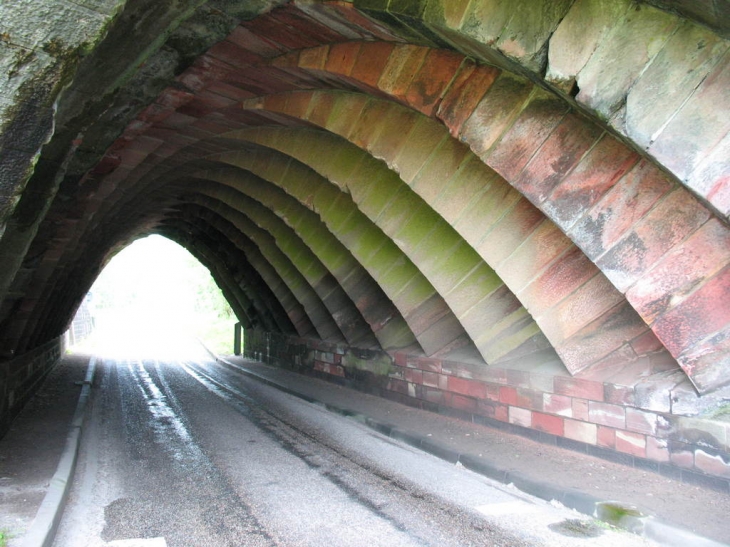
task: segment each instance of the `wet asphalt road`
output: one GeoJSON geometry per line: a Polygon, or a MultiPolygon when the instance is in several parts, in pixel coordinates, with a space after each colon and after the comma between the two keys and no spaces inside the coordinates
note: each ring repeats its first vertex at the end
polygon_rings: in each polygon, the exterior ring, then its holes
{"type": "Polygon", "coordinates": [[[380,435],[358,423],[282,393],[220,366],[199,352],[194,360],[120,358],[104,360],[97,371],[96,388],[71,495],[54,546],[125,545],[117,542],[134,538],[163,538],[167,546],[427,546],[650,545],[632,535],[604,530],[591,522],[573,523],[578,515],[527,496],[380,435]]]}

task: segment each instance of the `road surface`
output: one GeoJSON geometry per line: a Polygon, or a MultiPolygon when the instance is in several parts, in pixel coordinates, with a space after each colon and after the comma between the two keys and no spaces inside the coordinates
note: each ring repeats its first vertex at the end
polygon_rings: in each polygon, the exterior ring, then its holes
{"type": "Polygon", "coordinates": [[[114,546],[224,547],[229,546],[484,546],[515,547],[604,545],[613,547],[653,544],[622,531],[614,531],[565,509],[536,499],[376,433],[364,425],[271,388],[214,362],[200,347],[177,345],[175,354],[153,357],[123,356],[99,359],[93,399],[71,494],[54,545],[59,547],[114,546]]]}

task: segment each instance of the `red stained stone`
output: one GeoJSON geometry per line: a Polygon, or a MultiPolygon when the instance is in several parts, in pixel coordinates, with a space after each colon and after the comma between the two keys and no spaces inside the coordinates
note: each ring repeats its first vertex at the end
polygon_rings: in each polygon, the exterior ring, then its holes
{"type": "Polygon", "coordinates": [[[235,28],[234,31],[225,39],[263,57],[268,58],[276,56],[287,50],[282,46],[252,32],[247,26],[255,27],[254,22],[247,22],[235,28]]]}
{"type": "Polygon", "coordinates": [[[494,144],[520,113],[532,90],[532,85],[526,81],[502,74],[491,86],[475,108],[472,114],[464,123],[459,136],[460,140],[469,144],[473,151],[484,160],[494,144]]]}
{"type": "Polygon", "coordinates": [[[594,205],[622,177],[638,162],[639,156],[613,137],[604,134],[598,143],[582,158],[578,164],[552,191],[543,205],[544,210],[562,227],[568,227],[588,209],[594,205]]]}
{"type": "Polygon", "coordinates": [[[587,151],[594,145],[601,134],[601,130],[583,118],[569,112],[550,135],[517,178],[514,184],[520,191],[535,203],[542,203],[561,180],[580,160],[587,151]]]}
{"type": "Polygon", "coordinates": [[[614,362],[611,360],[605,361],[613,352],[617,352],[618,363],[626,358],[633,359],[633,355],[625,354],[629,349],[624,340],[631,340],[646,332],[647,327],[628,302],[624,302],[608,311],[573,335],[566,341],[560,344],[556,349],[569,369],[574,371],[589,370],[591,366],[603,360],[604,367],[614,362]]]}
{"type": "Polygon", "coordinates": [[[343,36],[331,28],[320,23],[298,8],[294,9],[294,6],[290,4],[283,9],[276,9],[269,12],[271,17],[281,22],[282,26],[287,26],[296,34],[301,34],[305,35],[313,41],[324,44],[325,43],[340,42],[346,40],[343,36]]]}
{"type": "Polygon", "coordinates": [[[430,49],[419,70],[408,89],[405,96],[408,103],[414,108],[429,116],[433,114],[446,90],[454,77],[464,59],[463,55],[445,50],[430,49]]]}
{"type": "Polygon", "coordinates": [[[236,68],[243,68],[260,63],[264,58],[235,43],[225,40],[215,45],[205,53],[236,68]]]}
{"type": "Polygon", "coordinates": [[[469,118],[479,102],[500,74],[499,69],[487,65],[479,66],[469,59],[465,59],[439,105],[436,116],[446,124],[453,136],[458,136],[465,121],[469,118]]]}
{"type": "Polygon", "coordinates": [[[606,448],[615,449],[616,431],[612,428],[599,425],[597,431],[597,445],[606,448]]]}
{"type": "Polygon", "coordinates": [[[516,121],[504,134],[487,159],[488,164],[508,181],[514,182],[524,167],[540,148],[564,117],[567,111],[565,103],[550,96],[542,94],[538,97],[534,97],[521,113],[516,121]]]}
{"type": "Polygon", "coordinates": [[[650,330],[631,341],[631,345],[636,355],[640,357],[654,353],[662,350],[664,347],[660,340],[656,336],[653,332],[650,330]]]}
{"type": "Polygon", "coordinates": [[[362,43],[342,43],[330,45],[329,54],[326,61],[325,70],[334,73],[349,76],[351,73],[362,47],[362,43]]]}
{"type": "Polygon", "coordinates": [[[532,428],[559,436],[564,436],[564,419],[560,417],[544,414],[540,412],[532,412],[532,428]]]}
{"type": "Polygon", "coordinates": [[[720,221],[713,218],[688,239],[676,247],[651,271],[639,280],[627,293],[627,297],[649,325],[661,314],[665,313],[689,294],[705,280],[730,263],[730,229],[720,221]]]}
{"type": "Polygon", "coordinates": [[[604,389],[602,383],[577,378],[565,377],[557,377],[554,379],[555,389],[555,393],[572,397],[578,397],[598,401],[603,401],[603,393],[604,389]]]}
{"type": "Polygon", "coordinates": [[[673,185],[659,169],[646,160],[642,160],[624,177],[617,182],[587,214],[568,231],[572,239],[594,260],[602,254],[626,233],[653,207],[656,202],[673,189],[673,185]]]}
{"type": "Polygon", "coordinates": [[[627,432],[629,431],[616,431],[616,450],[639,457],[646,457],[646,436],[642,434],[627,432]]]}
{"type": "Polygon", "coordinates": [[[506,422],[508,421],[508,411],[509,407],[505,405],[497,405],[495,408],[494,418],[499,421],[506,422]]]}
{"type": "Polygon", "coordinates": [[[591,401],[589,403],[589,420],[594,423],[623,430],[626,426],[625,410],[622,406],[591,401]]]}
{"type": "Polygon", "coordinates": [[[330,51],[329,46],[321,46],[323,47],[314,48],[300,51],[298,57],[298,66],[302,68],[313,70],[324,70],[330,51]]]}
{"type": "Polygon", "coordinates": [[[360,52],[351,72],[351,77],[372,87],[376,87],[390,55],[395,45],[389,43],[379,42],[365,45],[360,52]]]}
{"type": "Polygon", "coordinates": [[[654,331],[667,348],[675,357],[699,343],[709,335],[721,330],[727,331],[730,327],[730,306],[727,299],[730,294],[730,265],[697,289],[681,303],[668,312],[658,317],[654,325],[654,331]]]}
{"type": "Polygon", "coordinates": [[[619,242],[597,261],[598,265],[619,290],[625,291],[657,263],[663,255],[694,232],[710,217],[710,213],[685,189],[678,189],[669,195],[638,223],[626,238],[619,242]]]}
{"type": "Polygon", "coordinates": [[[573,246],[518,294],[519,298],[535,317],[539,317],[542,313],[570,296],[577,289],[598,273],[597,269],[581,250],[573,246]]]}
{"type": "Polygon", "coordinates": [[[492,401],[498,402],[500,397],[500,392],[501,386],[493,384],[486,384],[486,398],[492,401]]]}
{"type": "MultiPolygon", "coordinates": [[[[488,263],[494,267],[513,253],[515,249],[525,241],[545,220],[543,213],[536,208],[526,198],[520,198],[518,202],[510,209],[484,238],[482,243],[476,248],[479,254],[487,259],[488,263]]],[[[475,224],[474,229],[484,229],[483,225],[475,224]]],[[[509,272],[503,272],[503,277],[509,280],[509,272]]]]}
{"type": "Polygon", "coordinates": [[[509,283],[513,291],[519,292],[547,266],[562,254],[574,246],[570,239],[565,236],[556,225],[549,221],[545,221],[539,225],[532,234],[516,248],[514,252],[497,267],[503,278],[507,279],[505,272],[509,272],[509,283]]]}

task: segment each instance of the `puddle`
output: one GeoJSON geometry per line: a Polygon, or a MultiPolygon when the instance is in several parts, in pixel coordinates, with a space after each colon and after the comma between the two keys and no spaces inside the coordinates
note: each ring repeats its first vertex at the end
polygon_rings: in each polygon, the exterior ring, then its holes
{"type": "Polygon", "coordinates": [[[562,535],[570,537],[597,537],[603,534],[604,530],[592,521],[588,520],[574,519],[567,519],[560,522],[552,524],[548,526],[551,530],[562,535]]]}

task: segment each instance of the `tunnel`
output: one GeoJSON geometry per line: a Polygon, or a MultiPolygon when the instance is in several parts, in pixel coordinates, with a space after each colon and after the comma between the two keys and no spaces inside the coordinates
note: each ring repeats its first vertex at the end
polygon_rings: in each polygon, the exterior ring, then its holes
{"type": "Polygon", "coordinates": [[[246,357],[355,386],[409,405],[568,442],[583,450],[631,455],[657,468],[682,468],[702,477],[730,480],[730,225],[730,5],[724,0],[698,4],[689,0],[305,0],[21,1],[1,5],[0,183],[0,432],[5,431],[64,350],[64,333],[98,274],[115,254],[139,238],[156,233],[182,245],[209,269],[242,325],[246,357]]]}

